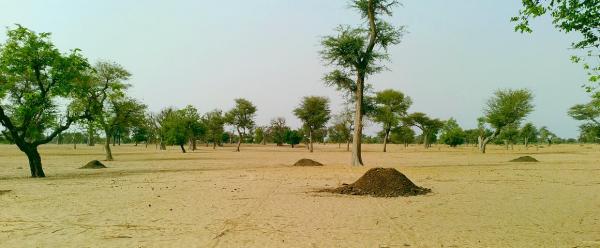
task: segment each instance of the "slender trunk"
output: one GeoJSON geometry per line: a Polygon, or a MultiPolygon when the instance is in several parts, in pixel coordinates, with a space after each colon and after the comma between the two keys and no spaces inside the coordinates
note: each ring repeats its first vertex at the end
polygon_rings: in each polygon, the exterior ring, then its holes
{"type": "Polygon", "coordinates": [[[27,146],[22,148],[20,147],[23,152],[27,155],[29,163],[31,173],[31,177],[37,178],[40,177],[45,177],[45,174],[43,170],[42,165],[41,158],[36,146],[27,146]]]}
{"type": "Polygon", "coordinates": [[[186,151],[184,147],[184,144],[180,144],[180,147],[182,151],[182,153],[186,153],[186,151]]]}
{"type": "Polygon", "coordinates": [[[528,149],[528,144],[529,146],[528,142],[528,138],[526,137],[524,140],[524,144],[526,149],[528,149]]]}
{"type": "Polygon", "coordinates": [[[309,141],[310,149],[309,149],[311,153],[314,151],[313,146],[312,131],[312,129],[309,129],[309,141]]]}
{"type": "Polygon", "coordinates": [[[423,134],[423,140],[424,146],[426,149],[429,148],[429,144],[428,135],[429,135],[428,133],[424,131],[423,134]]]}
{"type": "Polygon", "coordinates": [[[383,152],[387,152],[387,143],[389,136],[390,129],[386,129],[385,132],[385,134],[383,142],[383,152]]]}
{"type": "Polygon", "coordinates": [[[363,125],[362,121],[363,115],[363,103],[364,77],[363,73],[358,73],[357,78],[357,85],[355,96],[355,104],[354,129],[351,159],[351,166],[363,166],[362,156],[361,152],[362,152],[361,146],[363,125]]]}
{"type": "MultiPolygon", "coordinates": [[[[213,150],[215,150],[217,145],[217,143],[215,140],[213,143],[213,150]]],[[[207,144],[208,146],[208,143],[207,144]]]]}
{"type": "Polygon", "coordinates": [[[239,136],[237,145],[236,150],[236,152],[240,152],[240,148],[242,139],[243,137],[241,132],[239,128],[238,129],[238,136],[239,136]]]}
{"type": "Polygon", "coordinates": [[[350,151],[350,143],[351,143],[349,138],[346,143],[346,151],[350,151]]]}
{"type": "Polygon", "coordinates": [[[166,150],[166,144],[164,142],[163,137],[160,137],[159,146],[160,146],[160,150],[166,150]]]}
{"type": "Polygon", "coordinates": [[[106,136],[105,146],[104,146],[106,154],[106,161],[112,161],[113,159],[112,153],[110,145],[111,141],[111,136],[109,135],[106,136]]]}
{"type": "Polygon", "coordinates": [[[88,124],[87,132],[88,138],[88,146],[95,146],[94,131],[94,130],[91,124],[88,124]]]}

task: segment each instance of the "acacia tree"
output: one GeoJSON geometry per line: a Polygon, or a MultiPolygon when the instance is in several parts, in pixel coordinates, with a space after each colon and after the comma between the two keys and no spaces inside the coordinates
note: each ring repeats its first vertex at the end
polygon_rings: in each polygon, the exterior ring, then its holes
{"type": "Polygon", "coordinates": [[[307,96],[309,97],[304,97],[299,107],[294,109],[294,113],[303,123],[308,135],[309,148],[310,152],[314,152],[313,145],[313,135],[316,130],[323,128],[330,118],[329,100],[325,97],[313,96],[307,96]]]}
{"type": "Polygon", "coordinates": [[[236,106],[227,113],[225,118],[227,123],[235,127],[239,137],[238,142],[236,147],[236,151],[239,152],[240,150],[241,143],[245,136],[247,132],[251,130],[255,125],[254,119],[256,114],[257,108],[249,101],[245,99],[240,98],[235,100],[236,106]]]}
{"type": "Polygon", "coordinates": [[[403,120],[407,126],[414,126],[418,128],[422,131],[422,135],[423,143],[425,148],[429,148],[431,146],[430,143],[431,140],[435,140],[434,138],[442,127],[444,126],[444,122],[438,119],[434,119],[429,117],[425,114],[421,112],[416,112],[406,116],[403,120]]]}
{"type": "Polygon", "coordinates": [[[450,119],[444,122],[444,125],[441,130],[440,141],[441,142],[452,147],[456,147],[465,143],[466,137],[465,133],[454,118],[450,118],[450,119]]]}
{"type": "Polygon", "coordinates": [[[203,118],[203,122],[206,129],[206,142],[213,142],[213,149],[216,149],[217,144],[221,142],[224,131],[225,120],[221,110],[213,110],[213,111],[206,113],[203,118]]]}
{"type": "Polygon", "coordinates": [[[399,43],[404,27],[397,28],[380,18],[392,15],[392,8],[399,4],[396,0],[353,0],[350,5],[359,12],[366,26],[354,28],[349,26],[341,26],[336,30],[338,34],[334,36],[325,36],[321,43],[323,47],[321,55],[326,64],[337,68],[323,78],[328,86],[333,86],[354,98],[355,109],[354,122],[354,130],[352,150],[351,165],[356,166],[362,166],[361,143],[363,126],[364,106],[365,77],[378,73],[385,68],[378,63],[390,59],[387,51],[388,47],[399,43]]]}
{"type": "Polygon", "coordinates": [[[552,142],[558,137],[553,133],[545,126],[544,126],[540,128],[539,133],[540,141],[542,141],[547,142],[548,146],[550,146],[554,143],[552,142]]]}
{"type": "Polygon", "coordinates": [[[81,87],[82,82],[87,82],[89,78],[86,73],[89,69],[89,64],[77,49],[62,54],[54,45],[50,39],[50,33],[36,33],[17,24],[17,28],[7,30],[7,39],[4,44],[0,44],[0,124],[5,128],[2,132],[4,136],[18,147],[28,157],[31,177],[45,177],[39,152],[38,147],[51,141],[74,123],[89,116],[89,105],[82,98],[85,88],[81,87]],[[62,105],[67,105],[66,111],[60,111],[58,107],[59,98],[62,105]]]}
{"type": "Polygon", "coordinates": [[[402,125],[392,129],[390,138],[392,142],[399,144],[401,143],[404,144],[405,149],[410,143],[414,142],[415,138],[415,132],[408,126],[402,125]]]}
{"type": "MultiPolygon", "coordinates": [[[[588,71],[589,82],[596,83],[600,80],[600,51],[597,50],[600,48],[600,3],[596,0],[522,0],[523,7],[519,12],[519,16],[514,17],[510,20],[516,23],[515,31],[531,33],[532,31],[529,21],[534,18],[548,14],[552,17],[554,26],[560,31],[565,33],[576,32],[580,34],[581,40],[573,43],[572,48],[576,50],[580,50],[584,51],[590,60],[586,60],[581,56],[573,56],[572,61],[576,63],[583,62],[584,69],[588,71]]],[[[586,88],[590,91],[595,86],[591,85],[586,88]]]]}
{"type": "Polygon", "coordinates": [[[268,131],[269,135],[272,140],[277,146],[282,146],[284,142],[285,144],[286,142],[285,135],[289,128],[286,124],[286,120],[282,117],[277,117],[279,118],[272,119],[269,126],[268,131]]]}
{"type": "Polygon", "coordinates": [[[533,109],[533,105],[532,103],[533,97],[530,91],[523,89],[516,90],[508,89],[506,90],[497,90],[492,98],[487,101],[487,106],[484,110],[485,117],[480,120],[480,129],[484,129],[483,125],[486,123],[490,125],[494,130],[489,136],[486,131],[481,133],[478,139],[479,148],[480,152],[485,153],[486,151],[486,145],[492,140],[497,137],[504,128],[510,125],[518,125],[533,109]]]}
{"type": "Polygon", "coordinates": [[[530,142],[536,142],[537,140],[538,132],[536,126],[531,123],[527,123],[519,130],[519,135],[523,140],[526,150],[528,147],[530,142]]]}
{"type": "Polygon", "coordinates": [[[391,130],[399,125],[401,120],[407,113],[408,109],[412,103],[410,97],[404,95],[402,92],[391,89],[387,89],[376,93],[374,98],[375,108],[372,115],[373,121],[380,123],[383,127],[384,138],[383,139],[383,152],[387,152],[387,144],[391,130]]]}
{"type": "Polygon", "coordinates": [[[289,129],[285,130],[284,137],[285,143],[289,144],[292,148],[301,142],[303,137],[301,133],[300,132],[296,130],[292,130],[288,128],[289,129]]]}
{"type": "Polygon", "coordinates": [[[189,145],[189,148],[194,152],[197,148],[197,140],[203,136],[206,132],[205,127],[201,120],[201,117],[196,108],[190,105],[189,105],[184,108],[178,111],[178,113],[184,126],[185,126],[185,130],[189,145]]]}

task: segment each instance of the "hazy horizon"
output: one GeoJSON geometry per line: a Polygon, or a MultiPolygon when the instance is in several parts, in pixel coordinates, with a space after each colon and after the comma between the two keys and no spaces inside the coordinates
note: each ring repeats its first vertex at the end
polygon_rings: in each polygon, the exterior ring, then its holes
{"type": "MultiPolygon", "coordinates": [[[[133,74],[131,95],[146,103],[153,112],[169,106],[180,107],[190,104],[205,112],[218,108],[227,110],[233,106],[235,98],[246,98],[258,105],[258,125],[267,125],[270,119],[280,116],[285,117],[291,125],[297,127],[300,122],[291,113],[305,95],[321,95],[331,98],[333,113],[341,109],[342,98],[340,93],[323,85],[321,78],[327,70],[319,56],[321,37],[332,34],[339,24],[359,24],[356,13],[347,7],[348,1],[320,1],[263,0],[257,1],[210,2],[206,1],[146,1],[142,4],[135,1],[105,1],[99,2],[62,1],[46,2],[22,1],[0,1],[1,8],[0,25],[10,27],[18,23],[38,32],[51,32],[54,43],[63,51],[79,47],[92,63],[100,59],[114,61],[121,64],[133,74]]],[[[526,119],[538,126],[547,126],[560,137],[577,137],[579,123],[565,113],[574,104],[587,102],[589,97],[580,86],[586,81],[585,70],[568,60],[573,51],[568,48],[576,36],[558,33],[547,18],[534,21],[534,34],[515,33],[509,19],[518,13],[520,2],[480,1],[403,1],[404,6],[396,8],[391,22],[395,25],[406,25],[408,31],[402,43],[390,49],[391,62],[387,64],[390,70],[368,79],[376,90],[391,88],[402,91],[412,98],[414,103],[409,112],[419,111],[440,119],[455,118],[463,128],[474,128],[487,100],[497,88],[528,88],[534,93],[536,110],[526,119]]],[[[374,123],[366,132],[372,134],[381,128],[374,123]]],[[[3,30],[0,35],[0,43],[4,42],[6,34],[3,30]]]]}

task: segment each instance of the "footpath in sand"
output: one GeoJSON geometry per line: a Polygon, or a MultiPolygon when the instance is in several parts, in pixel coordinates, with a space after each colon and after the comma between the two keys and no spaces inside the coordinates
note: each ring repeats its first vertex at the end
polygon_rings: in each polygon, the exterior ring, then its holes
{"type": "Polygon", "coordinates": [[[59,146],[42,146],[42,155],[48,179],[29,179],[26,158],[13,146],[0,146],[0,247],[582,247],[600,247],[600,146],[558,145],[549,148],[507,151],[493,146],[486,155],[479,154],[471,146],[454,149],[435,146],[427,151],[417,145],[406,149],[401,146],[391,146],[388,153],[381,153],[379,145],[366,145],[363,156],[368,167],[354,168],[344,165],[350,155],[336,145],[318,146],[313,154],[306,153],[306,149],[269,146],[242,146],[242,152],[236,153],[229,147],[214,150],[203,147],[199,151],[182,154],[175,148],[163,152],[150,148],[128,146],[114,147],[115,161],[103,162],[108,168],[97,170],[78,170],[89,161],[103,158],[102,148],[59,146]],[[418,186],[432,190],[426,195],[392,198],[334,194],[317,191],[353,183],[375,166],[396,168],[418,186]],[[291,166],[301,158],[310,158],[325,165],[313,167],[291,166]],[[508,161],[526,155],[539,159],[538,163],[513,163],[508,161]]]}

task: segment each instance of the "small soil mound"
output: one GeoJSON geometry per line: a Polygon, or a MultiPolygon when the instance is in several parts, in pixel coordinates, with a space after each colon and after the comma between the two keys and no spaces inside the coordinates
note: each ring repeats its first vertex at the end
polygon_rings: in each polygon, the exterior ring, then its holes
{"type": "Polygon", "coordinates": [[[426,188],[420,187],[416,185],[402,173],[393,168],[373,168],[368,171],[360,178],[352,184],[347,185],[334,189],[328,189],[323,191],[328,192],[355,195],[368,195],[378,197],[387,197],[410,196],[420,195],[429,193],[431,190],[426,188]]]}
{"type": "Polygon", "coordinates": [[[298,161],[293,165],[296,166],[322,166],[324,165],[316,161],[309,159],[302,159],[298,161]]]}
{"type": "Polygon", "coordinates": [[[99,161],[98,160],[94,160],[92,161],[91,161],[84,166],[82,167],[79,168],[81,169],[100,169],[107,168],[106,166],[99,161]]]}
{"type": "Polygon", "coordinates": [[[539,162],[538,160],[530,156],[523,156],[518,158],[517,158],[510,161],[511,162],[539,162]]]}
{"type": "Polygon", "coordinates": [[[13,191],[11,190],[0,190],[0,195],[8,194],[9,193],[13,191]]]}

